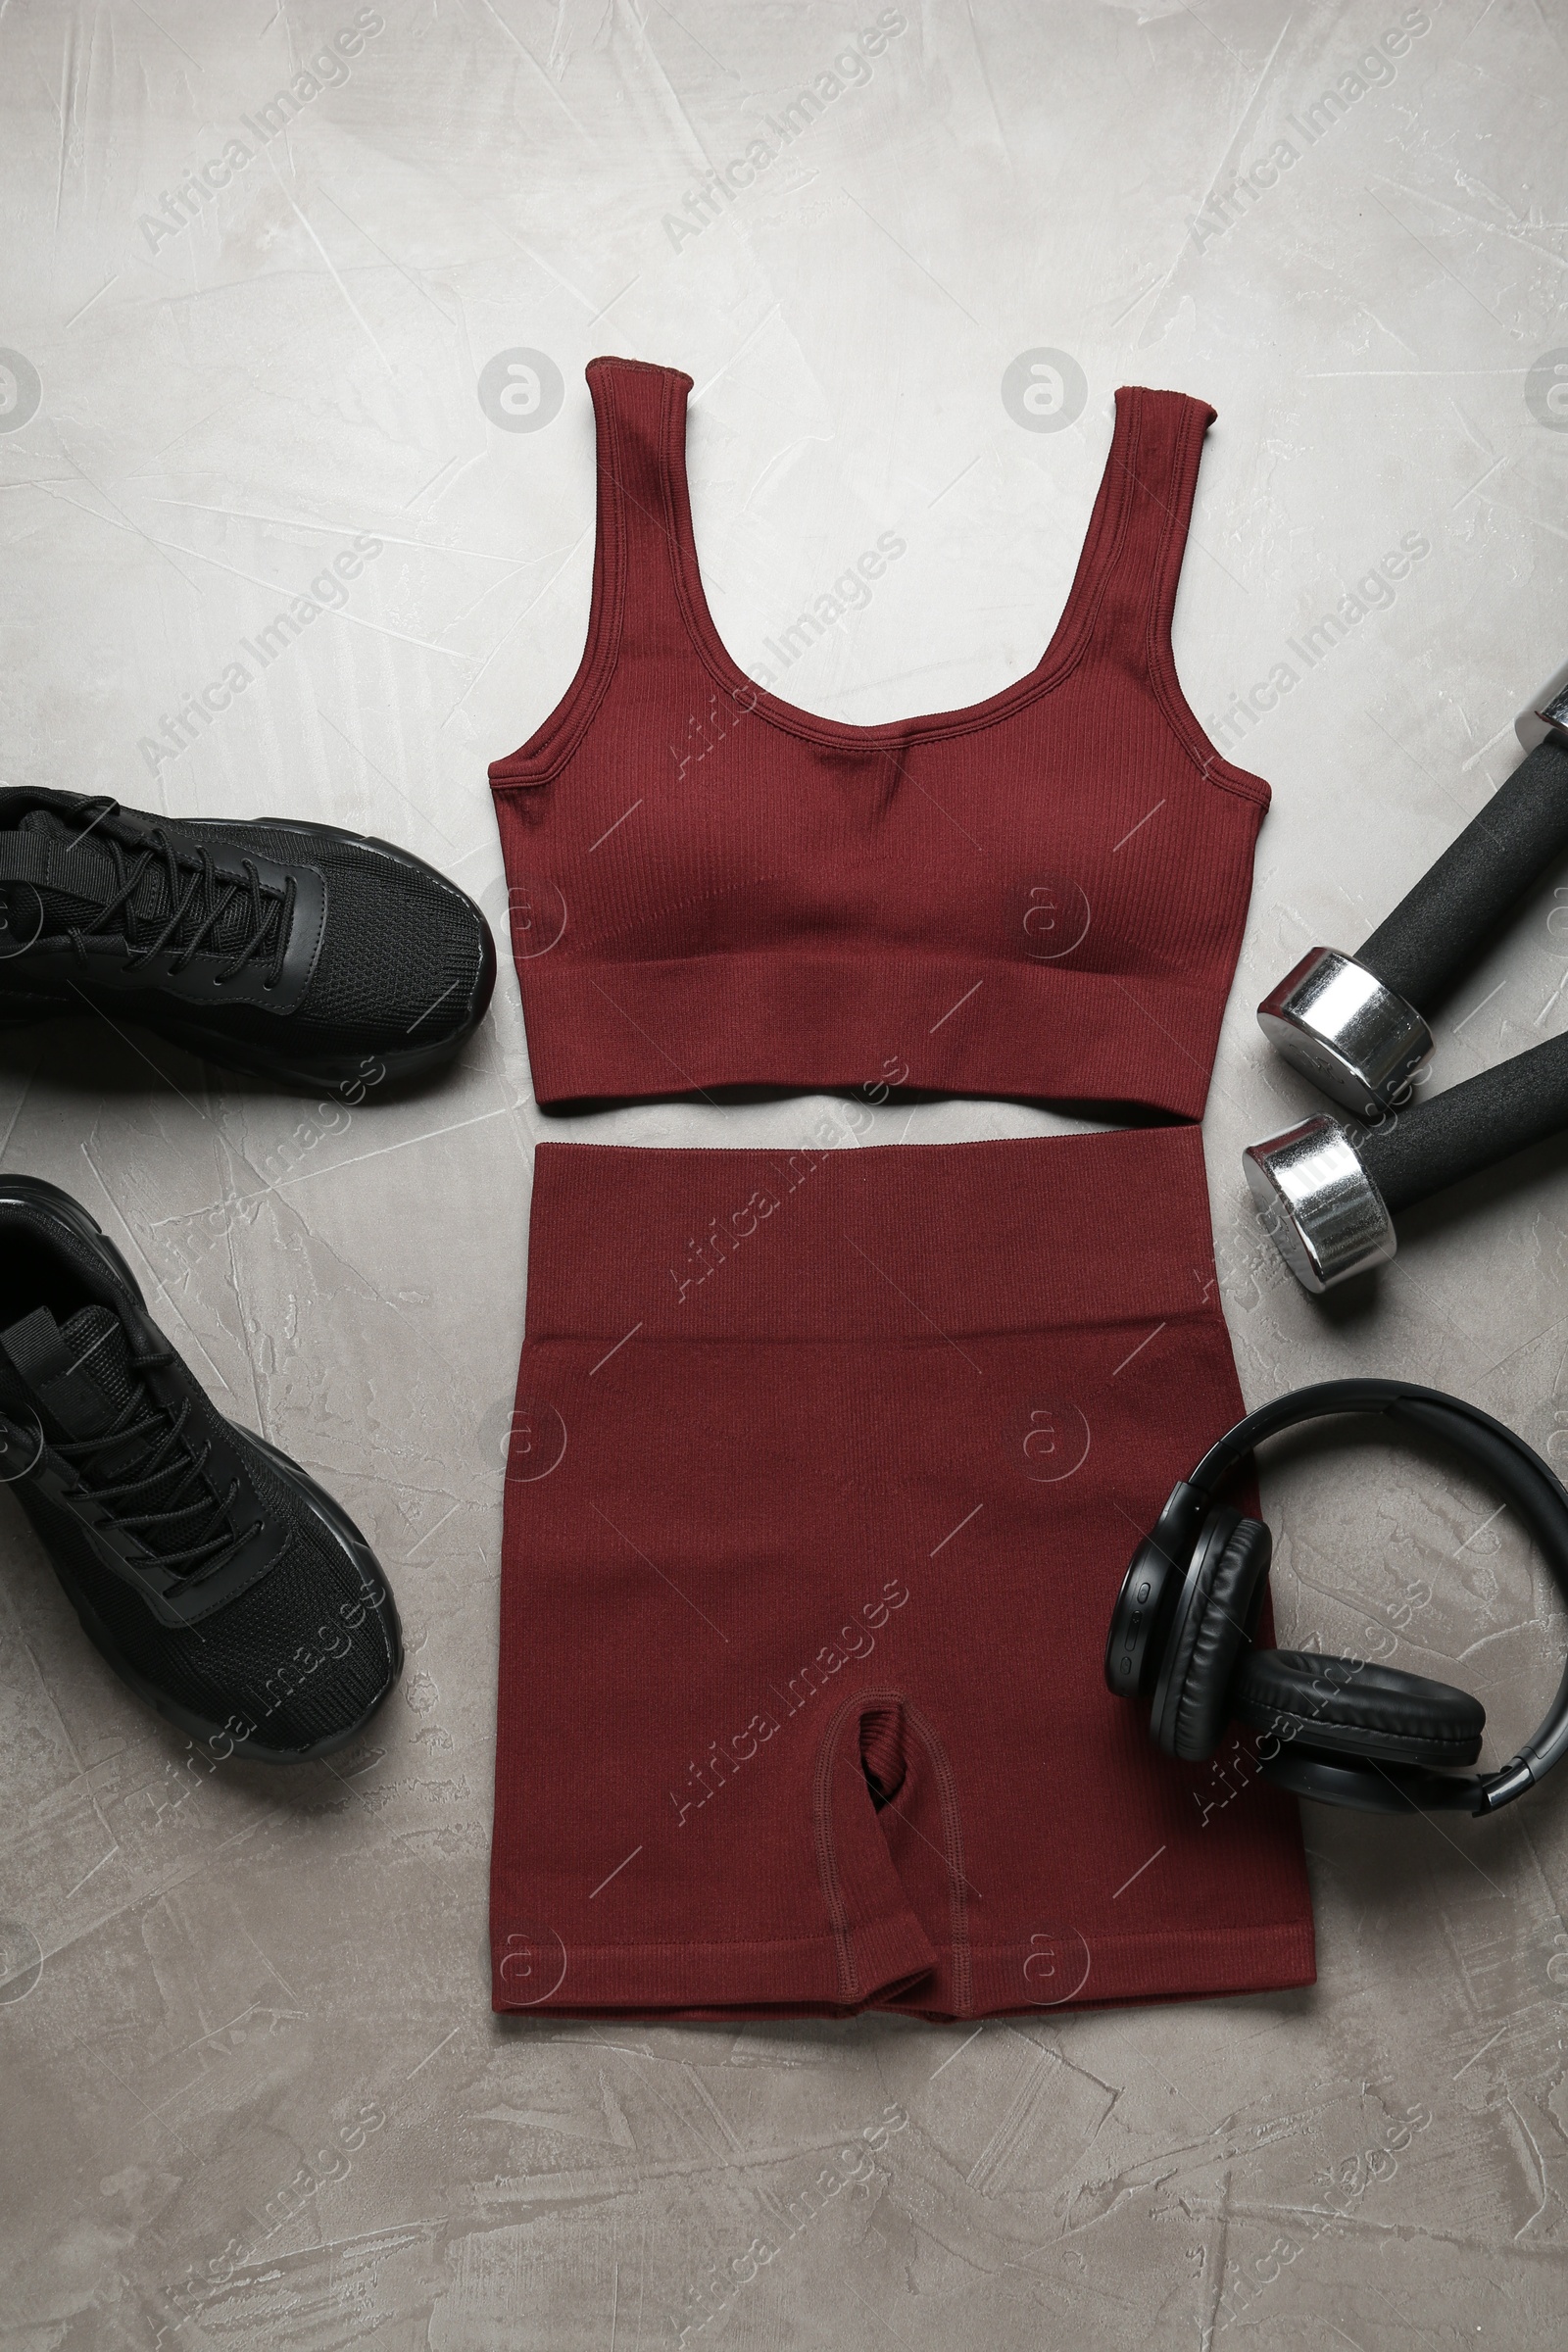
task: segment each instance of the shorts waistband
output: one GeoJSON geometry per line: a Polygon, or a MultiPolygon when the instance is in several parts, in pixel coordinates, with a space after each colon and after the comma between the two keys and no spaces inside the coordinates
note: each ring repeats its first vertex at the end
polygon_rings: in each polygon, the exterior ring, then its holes
{"type": "Polygon", "coordinates": [[[911,1341],[1218,1312],[1205,1169],[1200,1130],[1180,1127],[962,1143],[764,1150],[646,1148],[549,1142],[537,1147],[530,1219],[527,1340],[680,1337],[698,1340],[911,1341]]]}

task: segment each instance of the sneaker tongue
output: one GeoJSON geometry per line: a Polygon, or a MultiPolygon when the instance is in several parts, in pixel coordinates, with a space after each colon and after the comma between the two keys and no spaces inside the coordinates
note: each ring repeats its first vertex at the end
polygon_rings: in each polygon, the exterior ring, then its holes
{"type": "Polygon", "coordinates": [[[112,856],[103,840],[79,827],[73,838],[72,829],[48,812],[35,811],[24,818],[3,861],[6,878],[31,887],[43,901],[46,933],[87,923],[119,886],[112,856]]]}
{"type": "MultiPolygon", "coordinates": [[[[60,1437],[70,1440],[100,1436],[134,1399],[139,1387],[122,1323],[110,1307],[94,1303],[76,1311],[62,1326],[48,1307],[39,1307],[0,1335],[0,1344],[60,1437]]],[[[137,1458],[148,1456],[159,1438],[151,1433],[121,1448],[106,1449],[97,1462],[118,1475],[133,1469],[137,1458]]]]}
{"type": "MultiPolygon", "coordinates": [[[[101,1437],[122,1416],[135,1422],[153,1401],[130,1358],[129,1339],[120,1317],[107,1305],[89,1304],[60,1323],[48,1307],[39,1307],[0,1334],[0,1348],[24,1384],[53,1442],[101,1437]]],[[[169,1437],[169,1422],[162,1412],[150,1414],[151,1426],[87,1456],[81,1471],[89,1487],[101,1487],[146,1476],[169,1437]]],[[[163,1465],[135,1507],[142,1512],[172,1504],[176,1494],[181,1514],[211,1518],[217,1501],[207,1480],[189,1478],[189,1448],[180,1444],[164,1453],[163,1465]]],[[[168,1542],[188,1541],[188,1534],[171,1528],[168,1542]]]]}
{"type": "Polygon", "coordinates": [[[89,1381],[113,1413],[118,1413],[134,1398],[139,1383],[130,1361],[127,1336],[121,1320],[109,1306],[93,1304],[79,1310],[61,1326],[61,1338],[74,1354],[77,1377],[89,1381]]]}
{"type": "MultiPolygon", "coordinates": [[[[36,893],[45,912],[40,937],[90,926],[106,904],[118,896],[125,878],[145,852],[110,842],[90,818],[84,823],[69,823],[50,810],[33,810],[24,818],[9,839],[0,835],[0,893],[27,901],[15,906],[10,927],[16,933],[38,924],[29,893],[36,893]]],[[[146,861],[128,903],[139,938],[146,944],[159,935],[172,910],[166,860],[155,852],[146,861]]],[[[203,944],[220,953],[232,953],[246,940],[252,927],[250,897],[247,891],[233,899],[203,944]]],[[[196,927],[206,910],[205,896],[199,895],[180,926],[181,935],[196,927]]],[[[117,911],[106,936],[123,936],[125,914],[117,911]]]]}

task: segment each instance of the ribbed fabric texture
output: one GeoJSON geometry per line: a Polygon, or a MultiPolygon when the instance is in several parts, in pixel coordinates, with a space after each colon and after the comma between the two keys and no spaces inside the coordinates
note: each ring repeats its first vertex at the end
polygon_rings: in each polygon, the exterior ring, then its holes
{"type": "Polygon", "coordinates": [[[1202,735],[1178,686],[1168,635],[1202,440],[1213,410],[1180,393],[1118,391],[1114,436],[1065,612],[1038,668],[972,709],[869,727],[847,726],[803,712],[754,684],[728,657],[707,610],[693,539],[684,454],[689,377],[676,370],[601,358],[587,368],[598,426],[598,530],[589,637],[578,673],[559,707],[521,750],[492,765],[535,1091],[541,1103],[676,1094],[736,1082],[821,1089],[884,1083],[952,1093],[1141,1105],[1200,1116],[1250,894],[1253,845],[1269,787],[1221,759],[1202,735]]]}
{"type": "MultiPolygon", "coordinates": [[[[676,1151],[543,1144],[535,1156],[527,1318],[507,1481],[491,1925],[495,2007],[728,2019],[889,2008],[936,2018],[1254,1990],[1312,1981],[1311,1912],[1295,1805],[1259,1780],[1250,1740],[1228,1742],[1219,1766],[1171,1766],[1101,1676],[1108,1615],[1131,1550],[1176,1481],[1243,1409],[1215,1285],[1200,1140],[1195,1127],[1100,1136],[853,1151],[676,1151]]],[[[752,683],[724,651],[703,598],[685,473],[687,375],[607,359],[588,368],[598,426],[598,529],[588,645],[567,695],[522,750],[492,766],[535,1092],[542,1104],[681,1094],[729,1084],[906,1088],[1200,1112],[1244,922],[1266,784],[1224,762],[1203,738],[1177,684],[1168,633],[1208,407],[1172,392],[1120,391],[1114,438],[1065,612],[1037,669],[971,710],[860,728],[810,716],[752,683]]]]}
{"type": "Polygon", "coordinates": [[[937,2018],[1244,1991],[1311,1982],[1313,1932],[1295,1804],[1259,1781],[1249,1736],[1227,1742],[1217,1765],[1171,1765],[1101,1676],[1106,1625],[1127,1558],[1171,1488],[1243,1408],[1213,1277],[1202,1148],[1196,1128],[794,1153],[542,1144],[535,1160],[527,1321],[507,1482],[491,1922],[496,2007],[724,2017],[895,2009],[937,2018]]]}

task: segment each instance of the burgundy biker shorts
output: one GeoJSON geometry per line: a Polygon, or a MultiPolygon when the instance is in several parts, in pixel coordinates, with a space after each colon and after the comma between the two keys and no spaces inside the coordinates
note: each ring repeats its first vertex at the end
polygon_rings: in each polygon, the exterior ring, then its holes
{"type": "Polygon", "coordinates": [[[1216,1288],[1200,1134],[1184,1127],[981,1143],[781,1151],[540,1146],[532,1198],[526,1328],[506,1488],[491,1935],[495,2008],[730,2019],[891,2009],[938,2019],[1298,1986],[1314,1979],[1311,1911],[1295,1802],[1259,1780],[1245,1734],[1210,1763],[1183,1767],[1155,1752],[1141,1712],[1107,1693],[1101,1669],[1109,1614],[1129,1555],[1175,1483],[1244,1409],[1216,1288]]]}

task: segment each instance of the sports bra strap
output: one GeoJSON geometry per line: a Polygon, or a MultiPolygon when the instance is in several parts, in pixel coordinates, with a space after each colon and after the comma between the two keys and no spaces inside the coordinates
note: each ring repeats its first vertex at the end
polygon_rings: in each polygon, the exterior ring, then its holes
{"type": "Polygon", "coordinates": [[[613,660],[617,653],[660,654],[691,646],[682,621],[678,587],[685,572],[691,527],[685,469],[686,408],[693,378],[680,371],[619,359],[599,358],[585,369],[597,420],[598,503],[591,631],[613,660]]]}
{"type": "MultiPolygon", "coordinates": [[[[692,648],[694,604],[702,603],[687,478],[687,403],[693,379],[682,371],[620,359],[599,358],[586,370],[595,410],[598,459],[598,509],[590,641],[596,668],[632,653],[652,658],[692,648]]],[[[1170,629],[1204,434],[1216,412],[1206,403],[1173,392],[1122,387],[1116,392],[1114,433],[1055,650],[1070,658],[1092,647],[1137,677],[1179,693],[1170,646],[1170,629]]]]}
{"type": "Polygon", "coordinates": [[[1080,651],[1085,641],[1113,655],[1139,675],[1175,685],[1170,630],[1204,434],[1217,414],[1208,404],[1176,392],[1121,387],[1116,391],[1114,434],[1069,602],[1078,616],[1070,641],[1080,651]]]}

